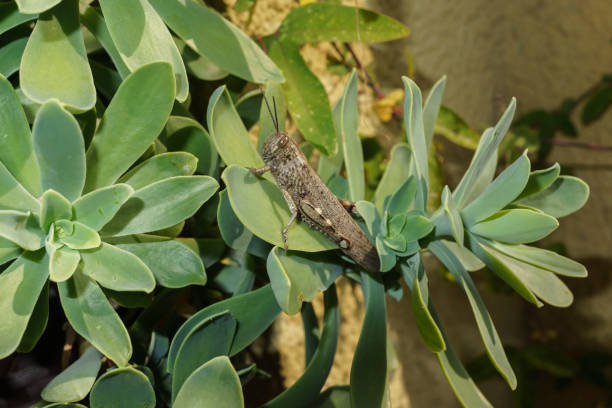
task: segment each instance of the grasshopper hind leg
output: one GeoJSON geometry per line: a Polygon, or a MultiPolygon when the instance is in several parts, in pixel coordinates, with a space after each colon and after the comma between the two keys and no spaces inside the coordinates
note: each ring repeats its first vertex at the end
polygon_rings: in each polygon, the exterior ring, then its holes
{"type": "Polygon", "coordinates": [[[290,195],[286,190],[282,189],[281,190],[284,198],[287,203],[291,213],[291,217],[287,224],[284,227],[282,231],[282,235],[284,246],[284,250],[288,252],[288,241],[287,234],[289,227],[293,224],[296,219],[298,214],[298,210],[296,205],[290,195]]]}

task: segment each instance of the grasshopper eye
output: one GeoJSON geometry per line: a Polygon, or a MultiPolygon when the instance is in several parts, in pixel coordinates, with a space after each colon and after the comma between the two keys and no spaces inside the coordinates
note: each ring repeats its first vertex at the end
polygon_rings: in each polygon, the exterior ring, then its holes
{"type": "Polygon", "coordinates": [[[284,147],[288,142],[289,141],[288,136],[286,133],[282,133],[280,139],[279,137],[278,146],[280,147],[284,147]]]}

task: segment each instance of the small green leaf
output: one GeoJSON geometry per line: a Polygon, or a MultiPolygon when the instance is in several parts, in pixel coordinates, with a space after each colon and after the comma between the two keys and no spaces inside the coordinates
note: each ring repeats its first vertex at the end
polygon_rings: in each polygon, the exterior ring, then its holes
{"type": "Polygon", "coordinates": [[[416,241],[426,236],[433,230],[434,226],[432,222],[428,218],[416,213],[414,214],[409,213],[407,217],[406,222],[403,229],[403,235],[407,242],[411,242],[416,241]]]}
{"type": "MultiPolygon", "coordinates": [[[[227,186],[231,205],[236,215],[248,230],[270,244],[281,247],[283,246],[282,231],[290,218],[290,212],[281,192],[275,185],[268,181],[257,177],[247,170],[234,164],[227,167],[222,176],[227,186]],[[257,202],[259,206],[253,207],[252,202],[257,202]]],[[[320,233],[310,229],[305,225],[297,222],[288,229],[288,237],[289,249],[310,252],[314,252],[337,248],[335,243],[320,233]]]]}
{"type": "Polygon", "coordinates": [[[23,23],[37,18],[39,16],[36,14],[25,14],[20,12],[16,3],[12,2],[8,3],[4,3],[0,4],[0,34],[1,34],[23,23]]]}
{"type": "Polygon", "coordinates": [[[127,184],[116,184],[111,186],[101,188],[93,191],[81,197],[73,204],[74,216],[74,220],[97,231],[110,221],[121,207],[135,191],[127,184]]]}
{"type": "Polygon", "coordinates": [[[443,75],[432,87],[424,105],[423,112],[423,124],[427,151],[430,148],[434,133],[434,130],[440,109],[442,97],[444,92],[446,80],[446,75],[443,75]]]}
{"type": "Polygon", "coordinates": [[[81,272],[80,266],[68,281],[58,283],[58,289],[61,303],[67,318],[74,330],[86,339],[101,352],[119,366],[127,365],[132,353],[132,347],[128,333],[120,318],[107,300],[99,286],[92,280],[81,272]]]}
{"type": "Polygon", "coordinates": [[[38,110],[32,131],[34,149],[41,173],[41,186],[43,191],[52,189],[66,197],[69,201],[73,201],[80,197],[85,181],[85,149],[83,137],[78,121],[56,101],[52,100],[46,103],[38,110]]]}
{"type": "Polygon", "coordinates": [[[391,195],[399,189],[406,181],[410,177],[411,171],[412,154],[408,145],[401,143],[394,145],[391,151],[391,156],[384,173],[376,189],[373,200],[378,211],[382,213],[384,209],[383,207],[385,198],[391,195]]]}
{"type": "Polygon", "coordinates": [[[188,377],[177,396],[173,405],[174,408],[191,408],[195,407],[204,408],[216,408],[221,406],[231,408],[240,408],[244,407],[244,402],[240,380],[228,357],[224,356],[220,356],[212,359],[201,366],[188,377]]]}
{"type": "Polygon", "coordinates": [[[183,102],[187,99],[189,88],[185,67],[178,49],[168,29],[160,17],[146,0],[129,1],[119,0],[101,0],[100,5],[111,37],[125,64],[132,72],[149,63],[163,61],[172,65],[176,84],[176,98],[179,102],[183,102]]]}
{"type": "Polygon", "coordinates": [[[169,151],[184,152],[188,152],[197,157],[197,173],[216,177],[219,164],[219,158],[211,138],[208,133],[198,122],[193,119],[181,116],[171,116],[166,126],[166,130],[168,135],[165,140],[165,144],[169,151]]]}
{"type": "Polygon", "coordinates": [[[40,228],[39,223],[33,215],[10,210],[0,210],[0,235],[20,246],[20,247],[29,251],[36,251],[44,246],[45,234],[40,228]]]}
{"type": "Polygon", "coordinates": [[[105,236],[123,236],[132,234],[145,233],[158,230],[172,226],[192,216],[215,192],[219,186],[215,179],[208,176],[177,176],[161,180],[136,191],[121,208],[110,222],[102,229],[101,234],[105,236]]]}
{"type": "Polygon", "coordinates": [[[50,253],[49,276],[50,280],[56,282],[61,282],[70,278],[76,269],[80,260],[80,256],[78,251],[65,246],[63,247],[56,248],[50,253]]]}
{"type": "Polygon", "coordinates": [[[86,111],[94,107],[96,100],[96,96],[92,73],[87,60],[87,55],[79,22],[78,0],[65,0],[61,2],[54,0],[57,6],[40,15],[26,46],[21,63],[20,72],[20,83],[25,94],[34,101],[42,104],[52,99],[56,99],[67,108],[76,111],[86,111]]]}
{"type": "Polygon", "coordinates": [[[545,190],[552,185],[553,182],[559,177],[560,171],[560,165],[557,163],[546,169],[531,171],[527,184],[521,193],[516,199],[519,200],[545,190]]]}
{"type": "Polygon", "coordinates": [[[535,208],[553,217],[558,218],[566,216],[576,211],[584,206],[589,196],[589,186],[584,182],[576,177],[566,176],[560,176],[546,189],[540,192],[521,199],[514,203],[518,205],[535,208]]]}
{"type": "Polygon", "coordinates": [[[442,193],[442,205],[445,213],[448,220],[452,235],[456,243],[462,248],[464,244],[464,228],[463,221],[455,204],[448,186],[444,186],[442,193]]]}
{"type": "Polygon", "coordinates": [[[288,109],[297,126],[306,140],[326,155],[331,156],[335,155],[338,150],[332,112],[327,94],[320,80],[312,73],[300,54],[298,45],[292,42],[273,39],[269,47],[269,55],[281,69],[286,78],[285,82],[281,85],[287,100],[288,109]]]}
{"type": "Polygon", "coordinates": [[[581,119],[584,124],[589,124],[601,117],[612,104],[612,86],[608,84],[603,86],[598,89],[590,96],[585,105],[582,112],[581,119]]]}
{"type": "Polygon", "coordinates": [[[41,13],[53,7],[63,0],[15,0],[18,6],[21,13],[34,14],[41,13]]]}
{"type": "Polygon", "coordinates": [[[149,0],[151,4],[167,25],[193,49],[199,54],[204,56],[220,68],[249,82],[262,83],[269,81],[283,82],[283,77],[279,70],[261,48],[241,30],[213,10],[193,1],[171,0],[149,0]]]}
{"type": "Polygon", "coordinates": [[[526,209],[501,210],[488,218],[473,225],[468,229],[475,234],[488,238],[507,243],[526,243],[536,241],[545,237],[558,227],[559,223],[556,219],[546,214],[526,209]]]}
{"type": "Polygon", "coordinates": [[[102,355],[93,347],[89,347],[77,360],[49,382],[41,392],[41,398],[47,401],[54,402],[73,402],[82,400],[86,397],[94,383],[101,366],[101,359],[102,355]]]}
{"type": "Polygon", "coordinates": [[[19,70],[19,68],[23,53],[27,42],[27,38],[20,38],[9,43],[0,48],[0,74],[7,78],[19,70]]]}
{"type": "Polygon", "coordinates": [[[187,176],[191,175],[195,172],[198,160],[196,157],[189,153],[181,152],[170,152],[156,155],[146,160],[135,167],[119,179],[119,182],[124,183],[137,190],[147,186],[153,183],[167,178],[179,176],[187,176]]]}
{"type": "Polygon", "coordinates": [[[22,353],[29,353],[34,349],[45,330],[48,322],[49,314],[49,282],[48,280],[41,291],[24,333],[17,349],[17,352],[22,353]]]}
{"type": "Polygon", "coordinates": [[[122,249],[106,243],[102,243],[102,246],[96,249],[81,251],[81,256],[82,262],[81,266],[83,274],[89,276],[103,286],[110,289],[120,291],[143,291],[149,293],[155,288],[155,279],[151,271],[144,262],[135,255],[122,249]]]}
{"type": "Polygon", "coordinates": [[[453,144],[472,150],[476,150],[478,146],[480,137],[458,114],[447,107],[441,105],[434,128],[434,133],[438,134],[444,137],[453,144]]]}
{"type": "Polygon", "coordinates": [[[98,379],[91,390],[90,399],[91,408],[105,408],[109,407],[118,408],[150,408],[155,406],[156,402],[155,392],[147,376],[140,371],[132,367],[124,367],[108,371],[98,379]]]}
{"type": "Polygon", "coordinates": [[[323,3],[312,3],[294,9],[287,15],[279,28],[279,34],[283,39],[299,44],[310,42],[332,41],[345,42],[363,42],[367,43],[389,41],[407,36],[409,32],[405,26],[395,19],[369,10],[337,4],[323,3]]]}
{"type": "Polygon", "coordinates": [[[207,319],[201,322],[191,330],[180,347],[172,373],[172,390],[173,400],[178,395],[179,391],[189,376],[201,366],[215,357],[221,356],[225,356],[229,353],[236,328],[236,322],[229,312],[222,312],[207,319]]]}
{"type": "Polygon", "coordinates": [[[65,220],[60,220],[55,223],[55,236],[60,239],[60,241],[71,249],[80,250],[92,249],[100,246],[101,241],[100,237],[96,231],[76,221],[73,222],[65,220]],[[63,230],[64,234],[59,233],[59,229],[63,230]],[[69,235],[64,232],[70,231],[69,235]]]}
{"type": "Polygon", "coordinates": [[[4,271],[0,275],[0,313],[3,322],[0,326],[0,358],[5,358],[17,349],[24,334],[40,294],[47,280],[48,274],[48,258],[44,251],[25,252],[4,271]]]}
{"type": "MultiPolygon", "coordinates": [[[[271,105],[271,111],[276,104],[276,112],[272,112],[273,115],[278,115],[278,123],[280,132],[285,130],[287,111],[287,101],[283,92],[281,83],[270,81],[266,83],[264,96],[271,105]]],[[[259,153],[264,143],[269,136],[276,132],[275,123],[276,117],[273,118],[265,105],[265,99],[263,99],[260,111],[259,122],[258,145],[257,149],[259,153]]]]}
{"type": "Polygon", "coordinates": [[[406,213],[410,208],[414,200],[417,189],[417,184],[415,178],[411,175],[399,186],[391,196],[385,209],[390,216],[406,213]]]}
{"type": "Polygon", "coordinates": [[[40,204],[13,176],[0,161],[0,209],[5,210],[27,211],[35,213],[40,213],[40,204]]]}
{"type": "Polygon", "coordinates": [[[275,298],[284,312],[291,315],[299,312],[303,301],[311,302],[320,291],[325,291],[342,273],[342,265],[329,258],[318,255],[316,259],[306,254],[302,255],[291,253],[285,253],[280,247],[275,247],[270,251],[267,261],[267,271],[275,298]]]}
{"type": "Polygon", "coordinates": [[[144,153],[162,130],[170,113],[174,100],[174,80],[171,66],[163,61],[144,66],[128,76],[117,91],[106,110],[95,135],[87,151],[87,177],[84,191],[88,192],[112,184],[144,153]]]}
{"type": "Polygon", "coordinates": [[[40,226],[44,232],[49,231],[51,224],[58,220],[69,220],[72,216],[72,207],[69,201],[61,194],[53,190],[47,190],[40,199],[41,204],[40,211],[40,226]]]}

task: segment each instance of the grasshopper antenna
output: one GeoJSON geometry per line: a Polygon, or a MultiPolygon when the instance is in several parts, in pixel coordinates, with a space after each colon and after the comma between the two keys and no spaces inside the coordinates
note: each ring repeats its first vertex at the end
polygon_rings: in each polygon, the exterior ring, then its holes
{"type": "MultiPolygon", "coordinates": [[[[266,97],[264,93],[263,96],[263,97],[268,110],[274,125],[278,134],[279,130],[279,127],[277,118],[275,122],[275,117],[272,112],[272,110],[266,97]]],[[[276,112],[276,108],[274,98],[273,100],[275,109],[275,113],[276,112]]]]}
{"type": "Polygon", "coordinates": [[[273,98],[273,103],[274,111],[276,126],[277,133],[280,131],[279,127],[279,123],[277,114],[277,110],[274,96],[273,98]]]}

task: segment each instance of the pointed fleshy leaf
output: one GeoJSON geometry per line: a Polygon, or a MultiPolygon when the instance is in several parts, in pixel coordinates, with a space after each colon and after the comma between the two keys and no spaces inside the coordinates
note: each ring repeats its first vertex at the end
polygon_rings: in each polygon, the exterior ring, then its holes
{"type": "Polygon", "coordinates": [[[123,236],[132,234],[145,233],[158,230],[172,226],[192,216],[215,192],[219,186],[215,179],[208,176],[177,176],[161,180],[136,191],[102,230],[100,235],[107,236],[123,236]]]}
{"type": "Polygon", "coordinates": [[[3,322],[0,326],[0,358],[4,358],[17,349],[24,334],[40,294],[47,280],[49,271],[48,266],[49,260],[44,250],[36,252],[25,252],[4,271],[0,275],[0,313],[3,322]]]}
{"type": "Polygon", "coordinates": [[[384,173],[378,185],[374,195],[373,202],[380,213],[383,212],[384,199],[396,192],[398,188],[404,184],[411,174],[410,172],[412,159],[412,154],[408,145],[401,143],[394,145],[391,151],[391,156],[384,173]]]}
{"type": "Polygon", "coordinates": [[[3,136],[0,140],[0,161],[19,183],[34,196],[38,197],[41,193],[39,168],[34,154],[31,134],[28,122],[19,100],[10,82],[0,75],[0,110],[0,122],[2,126],[3,136]]]}
{"type": "Polygon", "coordinates": [[[376,208],[371,202],[365,201],[358,201],[355,205],[358,212],[363,219],[369,232],[372,237],[376,237],[378,235],[382,233],[382,221],[379,213],[376,208]]]}
{"type": "Polygon", "coordinates": [[[89,227],[76,221],[73,222],[65,220],[60,220],[55,223],[56,228],[55,235],[60,241],[71,249],[80,250],[92,249],[99,247],[101,240],[97,232],[89,227]],[[61,228],[65,231],[70,231],[69,234],[60,235],[57,228],[61,228]]]}
{"type": "Polygon", "coordinates": [[[109,222],[134,192],[133,188],[126,184],[117,184],[110,186],[101,188],[93,191],[79,198],[73,205],[74,215],[74,219],[80,223],[91,228],[96,231],[100,230],[105,224],[109,222]]]}
{"type": "Polygon", "coordinates": [[[106,372],[98,379],[91,390],[90,399],[91,408],[103,408],[107,407],[120,408],[139,408],[154,407],[156,403],[155,392],[151,383],[146,375],[142,372],[132,367],[123,367],[106,372]]]}
{"type": "Polygon", "coordinates": [[[155,288],[155,279],[151,271],[142,260],[135,255],[127,251],[103,242],[101,247],[93,250],[85,250],[80,252],[82,261],[81,268],[83,274],[89,276],[103,286],[110,289],[118,291],[143,291],[149,293],[155,288]]]}
{"type": "Polygon", "coordinates": [[[170,152],[156,155],[148,159],[132,169],[119,179],[119,182],[126,184],[137,190],[164,179],[177,176],[187,176],[191,175],[195,172],[198,159],[191,154],[183,152],[170,152]]]}
{"type": "Polygon", "coordinates": [[[311,302],[320,291],[324,291],[341,275],[343,268],[341,264],[334,262],[332,258],[324,258],[320,255],[315,259],[304,254],[285,253],[280,247],[275,247],[270,251],[267,261],[267,271],[275,298],[284,312],[291,315],[299,312],[303,301],[311,302]]]}
{"type": "MultiPolygon", "coordinates": [[[[267,180],[259,178],[246,169],[235,165],[227,166],[222,176],[225,182],[233,210],[242,223],[254,234],[270,244],[280,247],[284,246],[282,238],[282,230],[290,218],[290,212],[280,190],[272,183],[267,180]],[[253,207],[252,202],[257,202],[259,206],[253,207]]],[[[335,243],[320,233],[310,229],[305,225],[297,222],[288,229],[288,237],[289,249],[310,252],[315,252],[337,248],[335,243]]]]}
{"type": "Polygon", "coordinates": [[[48,383],[41,392],[41,397],[45,400],[51,402],[73,402],[82,400],[87,396],[95,381],[101,366],[101,353],[94,347],[89,347],[79,358],[48,383]]]}
{"type": "Polygon", "coordinates": [[[44,232],[48,231],[51,224],[58,220],[69,220],[72,216],[72,207],[69,201],[61,194],[53,190],[47,190],[42,196],[40,200],[41,204],[40,211],[40,225],[44,232]]]}
{"type": "Polygon", "coordinates": [[[22,60],[20,70],[20,83],[25,94],[34,101],[42,104],[52,99],[56,99],[67,108],[76,111],[86,111],[94,107],[96,100],[96,94],[92,74],[88,62],[82,32],[79,25],[79,17],[78,0],[64,0],[60,2],[53,0],[58,5],[40,15],[35,27],[30,36],[22,60]]]}
{"type": "Polygon", "coordinates": [[[442,193],[442,203],[446,216],[448,219],[452,234],[457,244],[462,247],[464,244],[464,229],[463,220],[461,217],[452,197],[452,195],[448,186],[445,186],[442,193]]]}
{"type": "Polygon", "coordinates": [[[51,8],[61,2],[63,0],[16,0],[20,12],[26,14],[36,14],[41,13],[51,8]]]}
{"type": "Polygon", "coordinates": [[[9,43],[0,48],[0,74],[7,78],[19,70],[20,62],[27,42],[27,38],[20,38],[9,43]]]}
{"type": "Polygon", "coordinates": [[[550,187],[555,180],[559,177],[560,171],[560,165],[556,162],[554,165],[546,169],[532,171],[529,176],[528,182],[522,192],[517,198],[517,200],[527,197],[540,192],[550,187]]]}
{"type": "Polygon", "coordinates": [[[172,395],[174,399],[189,376],[203,364],[218,356],[225,356],[229,353],[236,328],[236,322],[229,312],[222,312],[207,319],[201,322],[191,330],[183,342],[179,350],[172,374],[172,395]]]}
{"type": "Polygon", "coordinates": [[[76,269],[80,260],[80,256],[78,251],[65,246],[63,247],[57,248],[50,254],[49,275],[50,280],[56,282],[61,282],[70,278],[76,269]]]}
{"type": "Polygon", "coordinates": [[[163,61],[172,65],[176,84],[176,98],[180,103],[187,99],[189,89],[186,71],[180,54],[167,27],[147,0],[128,1],[120,0],[101,0],[100,5],[111,37],[126,65],[132,72],[149,63],[163,61]]]}
{"type": "Polygon", "coordinates": [[[193,1],[175,0],[148,0],[167,25],[192,48],[197,52],[225,71],[251,82],[262,83],[269,81],[283,82],[283,77],[280,71],[258,45],[241,30],[213,10],[193,1]]]}
{"type": "Polygon", "coordinates": [[[244,400],[240,380],[228,357],[224,356],[219,356],[210,360],[201,366],[189,376],[181,388],[177,396],[173,405],[174,408],[190,408],[194,407],[205,408],[216,408],[222,406],[236,408],[244,408],[244,400]]]}
{"type": "Polygon", "coordinates": [[[0,265],[3,265],[8,262],[18,257],[23,251],[23,249],[13,242],[7,239],[0,236],[0,265]]]}
{"type": "Polygon", "coordinates": [[[299,47],[296,43],[281,41],[275,38],[271,42],[268,52],[270,56],[280,68],[287,79],[281,86],[287,99],[288,110],[304,138],[324,154],[330,156],[336,155],[337,149],[336,134],[332,117],[332,113],[327,93],[319,79],[312,73],[299,52],[299,47]]]}
{"type": "Polygon", "coordinates": [[[467,271],[474,271],[479,270],[485,267],[485,265],[477,256],[464,246],[459,246],[456,242],[445,240],[439,240],[439,242],[445,246],[461,264],[467,271]]]}
{"type": "Polygon", "coordinates": [[[48,322],[49,314],[49,281],[47,281],[42,290],[39,296],[24,333],[17,349],[17,352],[22,353],[29,353],[34,349],[45,330],[48,322]]]}
{"type": "Polygon", "coordinates": [[[423,110],[423,124],[426,143],[427,150],[431,149],[430,148],[434,133],[434,129],[439,112],[446,81],[446,74],[433,85],[425,102],[423,110]]]}
{"type": "Polygon", "coordinates": [[[87,177],[84,191],[88,192],[113,183],[142,155],[160,133],[171,111],[174,100],[174,80],[171,66],[163,61],[144,66],[128,76],[117,91],[106,110],[95,135],[87,151],[87,177]]]}
{"type": "Polygon", "coordinates": [[[375,240],[375,245],[379,256],[380,264],[380,272],[387,272],[391,270],[395,265],[397,260],[396,256],[384,242],[383,236],[377,236],[375,240]]]}
{"type": "Polygon", "coordinates": [[[536,241],[545,237],[558,227],[559,223],[555,218],[545,214],[526,209],[501,210],[488,218],[473,225],[469,228],[472,233],[488,238],[507,243],[526,243],[536,241]]]}
{"type": "Polygon", "coordinates": [[[426,217],[418,214],[408,214],[403,230],[403,234],[407,242],[416,241],[424,237],[432,231],[434,227],[433,223],[426,217]]]}
{"type": "Polygon", "coordinates": [[[479,196],[465,207],[461,212],[462,217],[467,226],[471,226],[478,221],[485,219],[503,208],[514,200],[523,190],[527,183],[529,177],[530,167],[530,163],[527,155],[527,151],[525,151],[515,162],[501,173],[479,196]]]}
{"type": "Polygon", "coordinates": [[[201,124],[193,119],[181,116],[171,116],[166,126],[166,131],[168,135],[164,142],[168,150],[178,152],[188,152],[197,157],[197,174],[206,175],[217,177],[217,173],[219,164],[219,157],[211,137],[201,124]]]}
{"type": "Polygon", "coordinates": [[[406,213],[410,208],[415,198],[415,194],[417,189],[417,184],[414,176],[409,176],[390,197],[387,207],[385,209],[391,217],[392,216],[398,214],[406,213]]]}
{"type": "Polygon", "coordinates": [[[559,176],[548,188],[540,192],[519,200],[514,203],[518,205],[535,208],[553,217],[558,218],[571,214],[581,208],[587,201],[589,194],[589,186],[583,181],[575,177],[567,176],[559,176]]]}
{"type": "Polygon", "coordinates": [[[45,234],[40,228],[38,221],[34,216],[28,213],[24,213],[10,210],[0,210],[0,235],[20,246],[20,247],[29,251],[36,251],[44,246],[45,234]]]}
{"type": "Polygon", "coordinates": [[[12,210],[36,213],[40,213],[40,204],[13,176],[0,161],[0,209],[5,210],[12,210]]]}
{"type": "Polygon", "coordinates": [[[26,14],[19,11],[18,5],[15,2],[5,3],[0,4],[0,35],[6,31],[23,23],[37,18],[39,16],[36,14],[26,14]]]}
{"type": "Polygon", "coordinates": [[[80,197],[85,181],[85,149],[83,137],[78,122],[69,112],[62,108],[58,102],[54,100],[44,104],[37,113],[32,132],[34,150],[37,158],[41,174],[41,185],[43,192],[51,188],[66,197],[69,201],[73,201],[80,197]]]}
{"type": "Polygon", "coordinates": [[[361,142],[358,133],[358,112],[357,103],[358,81],[357,70],[354,68],[345,87],[343,95],[337,107],[338,113],[334,109],[334,116],[336,120],[338,138],[342,139],[341,143],[349,188],[349,200],[354,202],[365,199],[365,177],[363,163],[363,154],[361,142]]]}
{"type": "Polygon", "coordinates": [[[191,285],[205,285],[207,280],[204,266],[200,257],[187,246],[179,241],[151,235],[132,235],[111,241],[116,247],[136,255],[151,271],[160,285],[171,288],[179,288],[191,285]]]}
{"type": "Polygon", "coordinates": [[[84,275],[79,266],[72,277],[66,281],[58,283],[58,289],[61,303],[68,321],[75,331],[82,336],[101,352],[119,366],[127,365],[132,353],[132,348],[128,332],[117,314],[98,285],[88,277],[84,275]]]}
{"type": "MultiPolygon", "coordinates": [[[[266,83],[264,95],[267,99],[268,103],[272,103],[271,110],[276,103],[276,113],[273,112],[274,115],[278,115],[278,123],[280,131],[284,131],[286,126],[287,110],[287,101],[285,95],[282,90],[282,83],[270,81],[266,83]]],[[[259,153],[264,143],[269,136],[276,132],[274,121],[277,119],[271,117],[270,113],[265,105],[265,99],[264,99],[260,108],[259,127],[257,149],[259,153]]]]}

